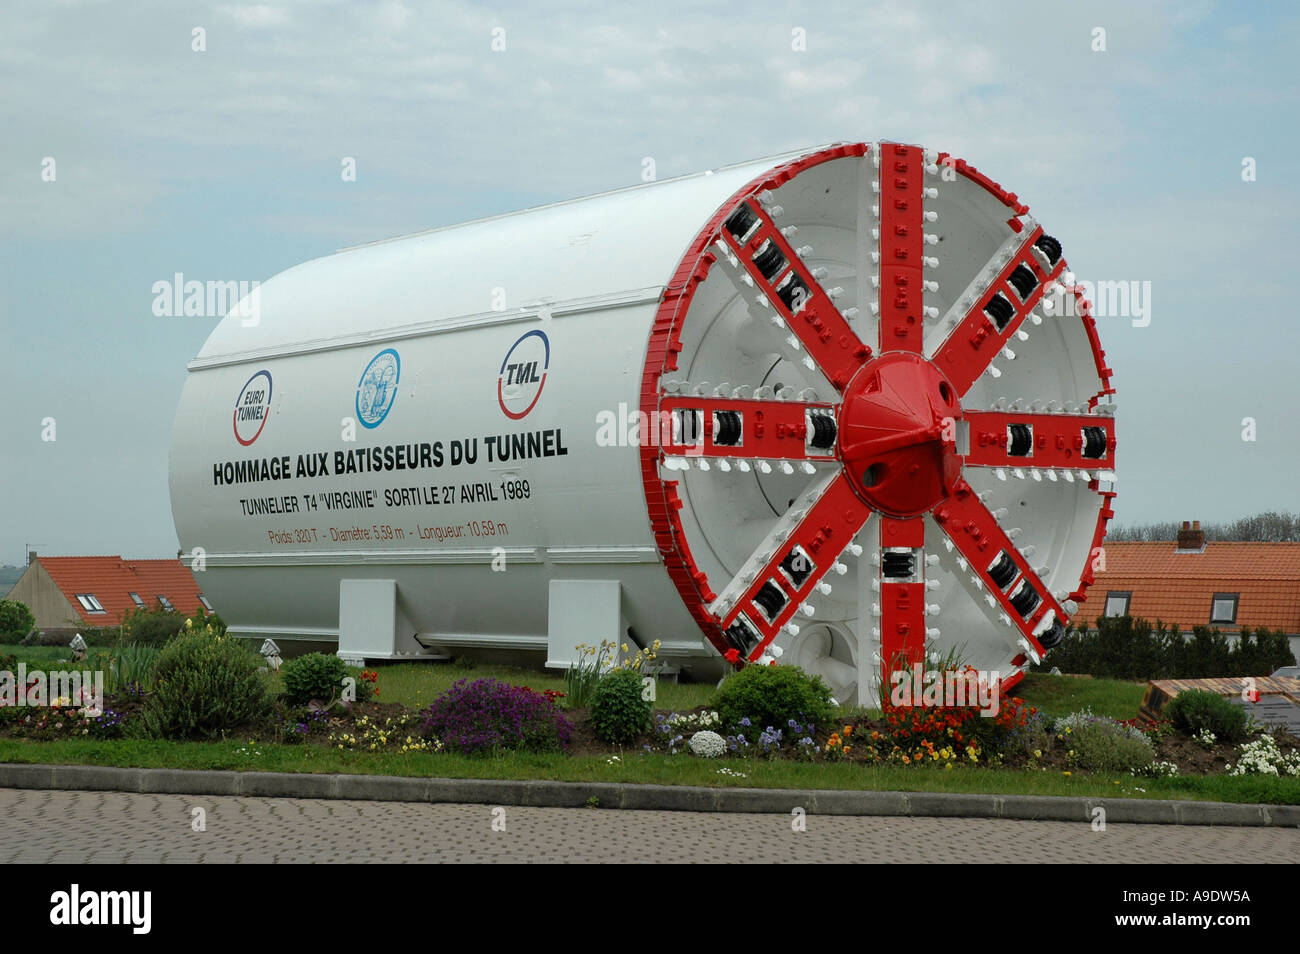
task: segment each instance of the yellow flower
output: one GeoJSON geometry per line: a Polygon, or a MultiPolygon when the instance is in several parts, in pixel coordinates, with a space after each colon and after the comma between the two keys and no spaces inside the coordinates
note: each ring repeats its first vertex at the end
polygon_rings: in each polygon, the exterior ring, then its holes
{"type": "Polygon", "coordinates": [[[1042,755],[1041,749],[1035,749],[1034,752],[1034,756],[1040,758],[1042,755]]]}
{"type": "Polygon", "coordinates": [[[951,770],[952,768],[952,764],[948,762],[945,766],[945,770],[951,770]]]}
{"type": "Polygon", "coordinates": [[[1068,776],[1072,775],[1073,774],[1069,771],[1063,771],[1063,775],[1068,776]]]}

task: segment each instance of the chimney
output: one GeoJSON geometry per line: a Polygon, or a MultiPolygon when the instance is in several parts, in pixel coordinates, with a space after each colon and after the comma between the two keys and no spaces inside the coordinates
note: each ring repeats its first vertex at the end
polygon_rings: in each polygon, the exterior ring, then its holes
{"type": "Polygon", "coordinates": [[[38,557],[37,551],[33,550],[28,550],[28,559],[27,564],[30,566],[38,557]]]}
{"type": "Polygon", "coordinates": [[[1199,520],[1189,522],[1185,520],[1177,534],[1176,552],[1203,552],[1205,545],[1205,533],[1200,527],[1199,520]]]}

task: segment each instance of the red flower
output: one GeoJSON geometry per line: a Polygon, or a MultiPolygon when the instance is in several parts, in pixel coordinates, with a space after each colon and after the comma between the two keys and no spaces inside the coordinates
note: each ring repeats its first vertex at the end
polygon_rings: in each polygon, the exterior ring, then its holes
{"type": "Polygon", "coordinates": [[[735,665],[739,659],[739,650],[733,648],[726,651],[724,657],[730,664],[735,665]]]}

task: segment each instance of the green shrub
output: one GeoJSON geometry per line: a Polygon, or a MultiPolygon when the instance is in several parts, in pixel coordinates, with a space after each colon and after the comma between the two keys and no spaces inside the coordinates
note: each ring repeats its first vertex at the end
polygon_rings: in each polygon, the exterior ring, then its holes
{"type": "Polygon", "coordinates": [[[621,745],[630,744],[649,731],[652,712],[652,703],[643,697],[643,681],[639,672],[627,669],[618,669],[603,677],[591,691],[588,709],[593,731],[598,738],[608,743],[621,745]]]}
{"type": "Polygon", "coordinates": [[[722,726],[728,731],[743,735],[752,742],[765,727],[784,728],[792,718],[802,723],[812,722],[814,726],[830,724],[834,720],[835,710],[830,690],[819,676],[810,676],[799,667],[750,665],[727,677],[714,695],[711,706],[719,712],[722,726]],[[747,727],[739,725],[745,717],[750,721],[747,727]]]}
{"type": "Polygon", "coordinates": [[[1098,618],[1095,629],[1073,627],[1061,644],[1049,651],[1035,671],[1048,671],[1055,666],[1065,673],[1087,674],[1095,677],[1137,681],[1152,679],[1255,676],[1267,675],[1279,667],[1296,664],[1286,635],[1280,631],[1242,629],[1239,640],[1232,644],[1216,627],[1196,626],[1185,636],[1176,625],[1168,627],[1158,619],[1154,625],[1144,619],[1127,616],[1098,618]]]}
{"type": "Polygon", "coordinates": [[[147,697],[141,716],[142,729],[149,737],[171,739],[212,738],[263,719],[269,714],[271,705],[258,657],[237,640],[204,632],[179,635],[162,649],[153,668],[154,691],[147,697]]]}
{"type": "Polygon", "coordinates": [[[4,599],[0,601],[0,643],[16,643],[31,631],[35,623],[35,618],[28,606],[20,601],[4,599]]]}
{"type": "Polygon", "coordinates": [[[338,698],[342,692],[344,679],[348,674],[348,668],[342,659],[332,654],[311,653],[285,661],[281,669],[286,699],[290,704],[301,705],[313,700],[327,702],[338,698]]]}
{"type": "Polygon", "coordinates": [[[126,614],[121,625],[119,643],[126,644],[147,645],[161,647],[176,636],[185,626],[186,618],[182,613],[175,611],[167,611],[157,608],[152,610],[138,608],[126,614]]]}
{"type": "Polygon", "coordinates": [[[1233,704],[1218,694],[1202,690],[1191,690],[1178,693],[1165,707],[1163,713],[1173,724],[1176,729],[1190,737],[1206,729],[1213,733],[1219,742],[1235,744],[1246,738],[1247,715],[1244,709],[1233,704]]]}
{"type": "Polygon", "coordinates": [[[1058,729],[1068,729],[1061,744],[1073,753],[1072,762],[1087,771],[1114,774],[1132,772],[1141,773],[1153,763],[1155,753],[1153,743],[1139,730],[1104,717],[1093,716],[1089,713],[1076,713],[1058,722],[1058,729]]]}

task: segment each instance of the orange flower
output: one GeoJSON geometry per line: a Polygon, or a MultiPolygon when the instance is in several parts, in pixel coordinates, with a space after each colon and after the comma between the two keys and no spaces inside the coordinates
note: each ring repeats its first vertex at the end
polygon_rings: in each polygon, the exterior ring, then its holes
{"type": "Polygon", "coordinates": [[[850,725],[844,727],[843,732],[844,736],[847,737],[851,735],[853,727],[850,725]]]}

